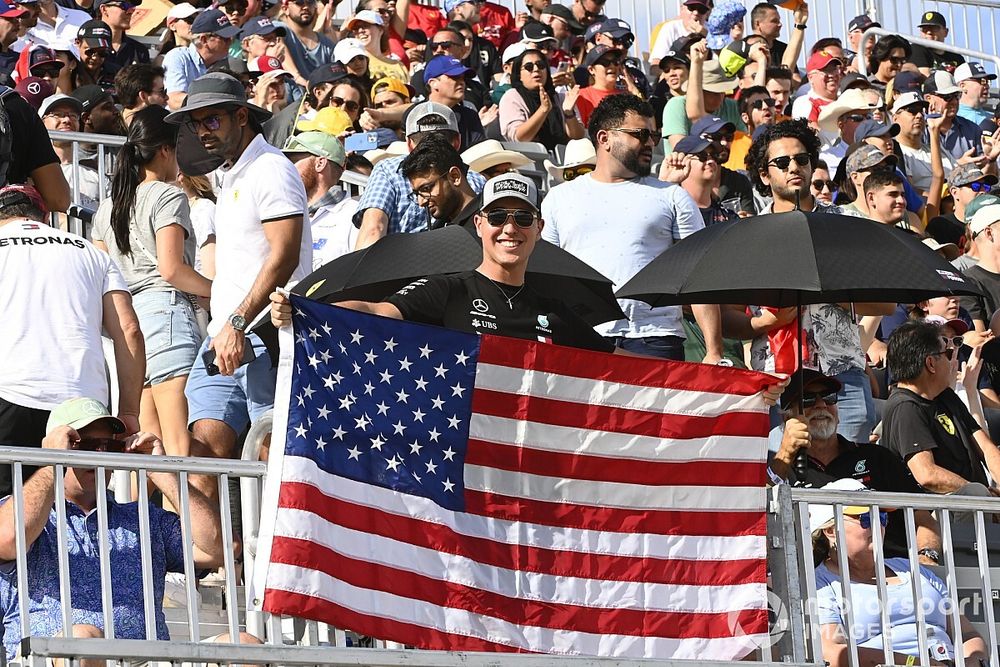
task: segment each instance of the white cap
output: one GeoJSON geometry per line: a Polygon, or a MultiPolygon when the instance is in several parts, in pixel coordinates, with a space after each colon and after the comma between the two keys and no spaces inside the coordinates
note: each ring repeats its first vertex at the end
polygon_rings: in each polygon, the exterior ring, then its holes
{"type": "Polygon", "coordinates": [[[507,47],[503,52],[502,57],[502,64],[506,64],[508,63],[522,54],[527,50],[527,45],[522,42],[515,42],[507,47]]]}
{"type": "Polygon", "coordinates": [[[466,149],[461,155],[463,162],[475,171],[481,172],[504,163],[510,163],[512,167],[516,168],[534,164],[531,159],[519,152],[505,149],[501,143],[494,139],[487,139],[466,149]]]}
{"type": "MultiPolygon", "coordinates": [[[[810,533],[814,532],[824,526],[834,518],[833,506],[824,504],[809,504],[809,511],[810,533]]],[[[842,491],[860,491],[865,492],[869,490],[864,484],[854,478],[842,478],[829,483],[822,487],[823,490],[842,491]]],[[[843,514],[858,515],[870,512],[870,507],[862,505],[843,505],[843,514]]],[[[885,510],[890,508],[879,508],[885,510]]]]}
{"type": "Polygon", "coordinates": [[[894,114],[903,108],[919,102],[923,104],[926,108],[927,104],[918,92],[914,91],[909,91],[896,96],[891,109],[891,113],[894,114]]]}
{"type": "Polygon", "coordinates": [[[166,19],[167,21],[188,18],[202,11],[188,2],[182,2],[173,6],[167,14],[166,19]]]}
{"type": "Polygon", "coordinates": [[[538,212],[538,195],[537,188],[531,178],[515,173],[506,173],[489,179],[484,186],[482,193],[482,206],[484,210],[492,204],[501,199],[508,198],[517,198],[529,204],[534,210],[538,212]]]}
{"type": "Polygon", "coordinates": [[[345,65],[351,60],[359,55],[368,56],[368,54],[363,43],[359,40],[355,38],[346,38],[339,41],[334,48],[334,59],[339,62],[345,65]]]}
{"type": "Polygon", "coordinates": [[[980,62],[967,62],[958,66],[954,73],[955,82],[959,83],[966,80],[975,79],[993,80],[997,79],[997,75],[988,73],[980,62]]]}
{"type": "Polygon", "coordinates": [[[82,103],[74,97],[64,94],[58,93],[45,98],[42,102],[38,111],[39,117],[44,117],[50,108],[60,103],[67,104],[74,107],[78,113],[82,113],[83,109],[82,103]]]}
{"type": "Polygon", "coordinates": [[[1000,205],[996,204],[982,206],[974,214],[969,222],[971,232],[974,237],[996,222],[1000,222],[1000,205]]]}

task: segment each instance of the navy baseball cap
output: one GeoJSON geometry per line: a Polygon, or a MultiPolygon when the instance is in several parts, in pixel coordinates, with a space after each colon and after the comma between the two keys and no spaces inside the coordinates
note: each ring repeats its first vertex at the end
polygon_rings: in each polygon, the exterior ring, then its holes
{"type": "Polygon", "coordinates": [[[199,14],[192,24],[192,34],[212,33],[224,39],[231,39],[240,33],[241,28],[231,23],[226,15],[220,9],[209,9],[199,14]]]}
{"type": "Polygon", "coordinates": [[[18,7],[11,3],[9,4],[3,0],[0,0],[0,18],[16,19],[29,12],[28,10],[18,7]]]}
{"type": "Polygon", "coordinates": [[[721,118],[712,116],[705,116],[693,123],[689,132],[689,136],[713,135],[726,129],[735,130],[734,124],[721,118]]]}
{"type": "Polygon", "coordinates": [[[342,63],[336,62],[318,66],[309,76],[307,82],[310,91],[317,86],[327,83],[335,83],[343,79],[347,78],[348,74],[346,69],[342,63]]]}
{"type": "Polygon", "coordinates": [[[623,52],[622,49],[615,47],[611,47],[601,44],[591,49],[587,54],[584,61],[584,66],[592,66],[600,60],[601,58],[609,53],[615,53],[620,56],[623,52]]]}
{"type": "Polygon", "coordinates": [[[240,35],[241,39],[255,35],[267,35],[277,32],[279,36],[285,37],[287,31],[283,26],[275,24],[269,16],[255,16],[246,22],[243,26],[240,35]]]}
{"type": "Polygon", "coordinates": [[[77,34],[77,38],[82,41],[89,47],[111,49],[112,32],[108,24],[98,19],[91,19],[80,25],[77,34]]]}
{"type": "Polygon", "coordinates": [[[893,79],[892,86],[894,94],[898,95],[907,92],[922,92],[922,87],[927,78],[921,73],[907,70],[899,72],[893,79]]]}
{"type": "Polygon", "coordinates": [[[472,70],[464,65],[461,61],[453,57],[445,55],[440,55],[431,59],[427,64],[424,70],[423,78],[425,83],[429,82],[432,79],[442,76],[459,77],[472,72],[472,70]]]}
{"type": "Polygon", "coordinates": [[[866,13],[852,18],[848,25],[848,32],[852,32],[856,30],[864,31],[872,27],[881,27],[881,24],[873,20],[866,13]]]}
{"type": "Polygon", "coordinates": [[[873,137],[882,137],[887,136],[894,137],[900,132],[900,126],[897,124],[885,124],[873,119],[868,119],[859,124],[855,131],[855,143],[859,142],[866,138],[873,137]]]}
{"type": "Polygon", "coordinates": [[[692,134],[681,139],[674,148],[674,152],[685,154],[697,154],[705,150],[710,146],[712,142],[698,135],[692,134]]]}

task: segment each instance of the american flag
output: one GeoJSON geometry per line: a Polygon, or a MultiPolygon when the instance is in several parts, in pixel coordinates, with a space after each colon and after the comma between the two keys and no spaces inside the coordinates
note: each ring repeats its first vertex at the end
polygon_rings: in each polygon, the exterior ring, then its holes
{"type": "Polygon", "coordinates": [[[729,659],[745,656],[767,636],[765,513],[767,407],[758,393],[772,378],[743,370],[605,354],[520,339],[476,335],[368,315],[293,297],[293,330],[284,330],[256,586],[264,611],[313,619],[375,637],[428,649],[535,652],[626,657],[729,659]]]}

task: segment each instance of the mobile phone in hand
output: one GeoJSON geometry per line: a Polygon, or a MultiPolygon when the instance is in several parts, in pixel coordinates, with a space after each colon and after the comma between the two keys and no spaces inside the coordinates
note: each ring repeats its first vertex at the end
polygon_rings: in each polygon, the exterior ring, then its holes
{"type": "MultiPolygon", "coordinates": [[[[220,375],[220,368],[214,363],[217,356],[215,350],[210,348],[205,351],[202,355],[202,359],[205,366],[207,375],[211,376],[220,375]]],[[[245,341],[244,348],[244,353],[241,361],[240,366],[244,365],[252,361],[257,357],[252,345],[245,341]]]]}

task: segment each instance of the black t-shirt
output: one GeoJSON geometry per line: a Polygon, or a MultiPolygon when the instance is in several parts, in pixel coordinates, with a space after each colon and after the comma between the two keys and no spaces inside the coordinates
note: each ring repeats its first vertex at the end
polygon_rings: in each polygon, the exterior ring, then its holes
{"type": "Polygon", "coordinates": [[[969,280],[980,288],[985,296],[961,296],[961,304],[969,313],[973,320],[981,320],[988,326],[992,316],[1000,306],[1000,274],[996,274],[976,265],[962,272],[969,280]]]}
{"type": "Polygon", "coordinates": [[[18,53],[9,49],[4,49],[0,46],[0,85],[4,85],[13,88],[15,83],[11,77],[11,75],[15,68],[19,55],[18,53]]]}
{"type": "Polygon", "coordinates": [[[113,52],[108,59],[119,68],[123,68],[129,65],[137,63],[150,63],[149,49],[136,40],[125,35],[122,41],[121,47],[113,52]]]}
{"type": "MultiPolygon", "coordinates": [[[[826,466],[809,456],[804,480],[798,481],[793,472],[791,482],[807,488],[819,488],[835,480],[847,478],[855,479],[874,491],[906,493],[923,493],[923,489],[916,483],[907,467],[897,454],[879,445],[853,443],[838,435],[841,453],[826,466]]],[[[885,536],[885,554],[891,557],[906,555],[905,521],[901,512],[891,512],[885,536]]]]}
{"type": "Polygon", "coordinates": [[[954,74],[957,67],[965,62],[964,56],[958,54],[946,52],[938,52],[920,45],[912,45],[912,56],[910,61],[919,68],[929,68],[933,70],[942,69],[954,74]]]}
{"type": "Polygon", "coordinates": [[[776,39],[770,49],[770,65],[776,67],[781,67],[783,57],[787,48],[788,44],[776,39]]]}
{"type": "Polygon", "coordinates": [[[460,104],[452,109],[456,113],[461,141],[460,151],[464,151],[486,139],[485,132],[477,111],[470,108],[464,104],[460,104]]]}
{"type": "Polygon", "coordinates": [[[475,35],[472,48],[464,64],[474,70],[477,77],[484,86],[489,86],[493,80],[493,76],[502,70],[501,59],[497,48],[488,40],[475,35]]]}
{"type": "Polygon", "coordinates": [[[4,105],[11,123],[13,141],[11,162],[7,175],[7,182],[13,184],[25,183],[32,171],[45,165],[59,162],[49,139],[48,133],[37,113],[19,94],[13,92],[4,97],[4,105]]]}
{"type": "Polygon", "coordinates": [[[883,430],[882,443],[906,461],[915,454],[924,451],[931,451],[936,465],[955,473],[968,481],[988,484],[978,451],[970,449],[975,447],[973,434],[981,429],[959,397],[951,389],[947,389],[933,400],[927,400],[908,390],[897,386],[892,390],[883,410],[883,430]]]}
{"type": "Polygon", "coordinates": [[[495,283],[475,270],[462,273],[432,276],[415,281],[385,300],[399,309],[405,319],[478,334],[490,334],[553,343],[561,345],[607,352],[612,352],[615,346],[598,334],[560,301],[541,296],[527,284],[517,287],[495,283]]]}

